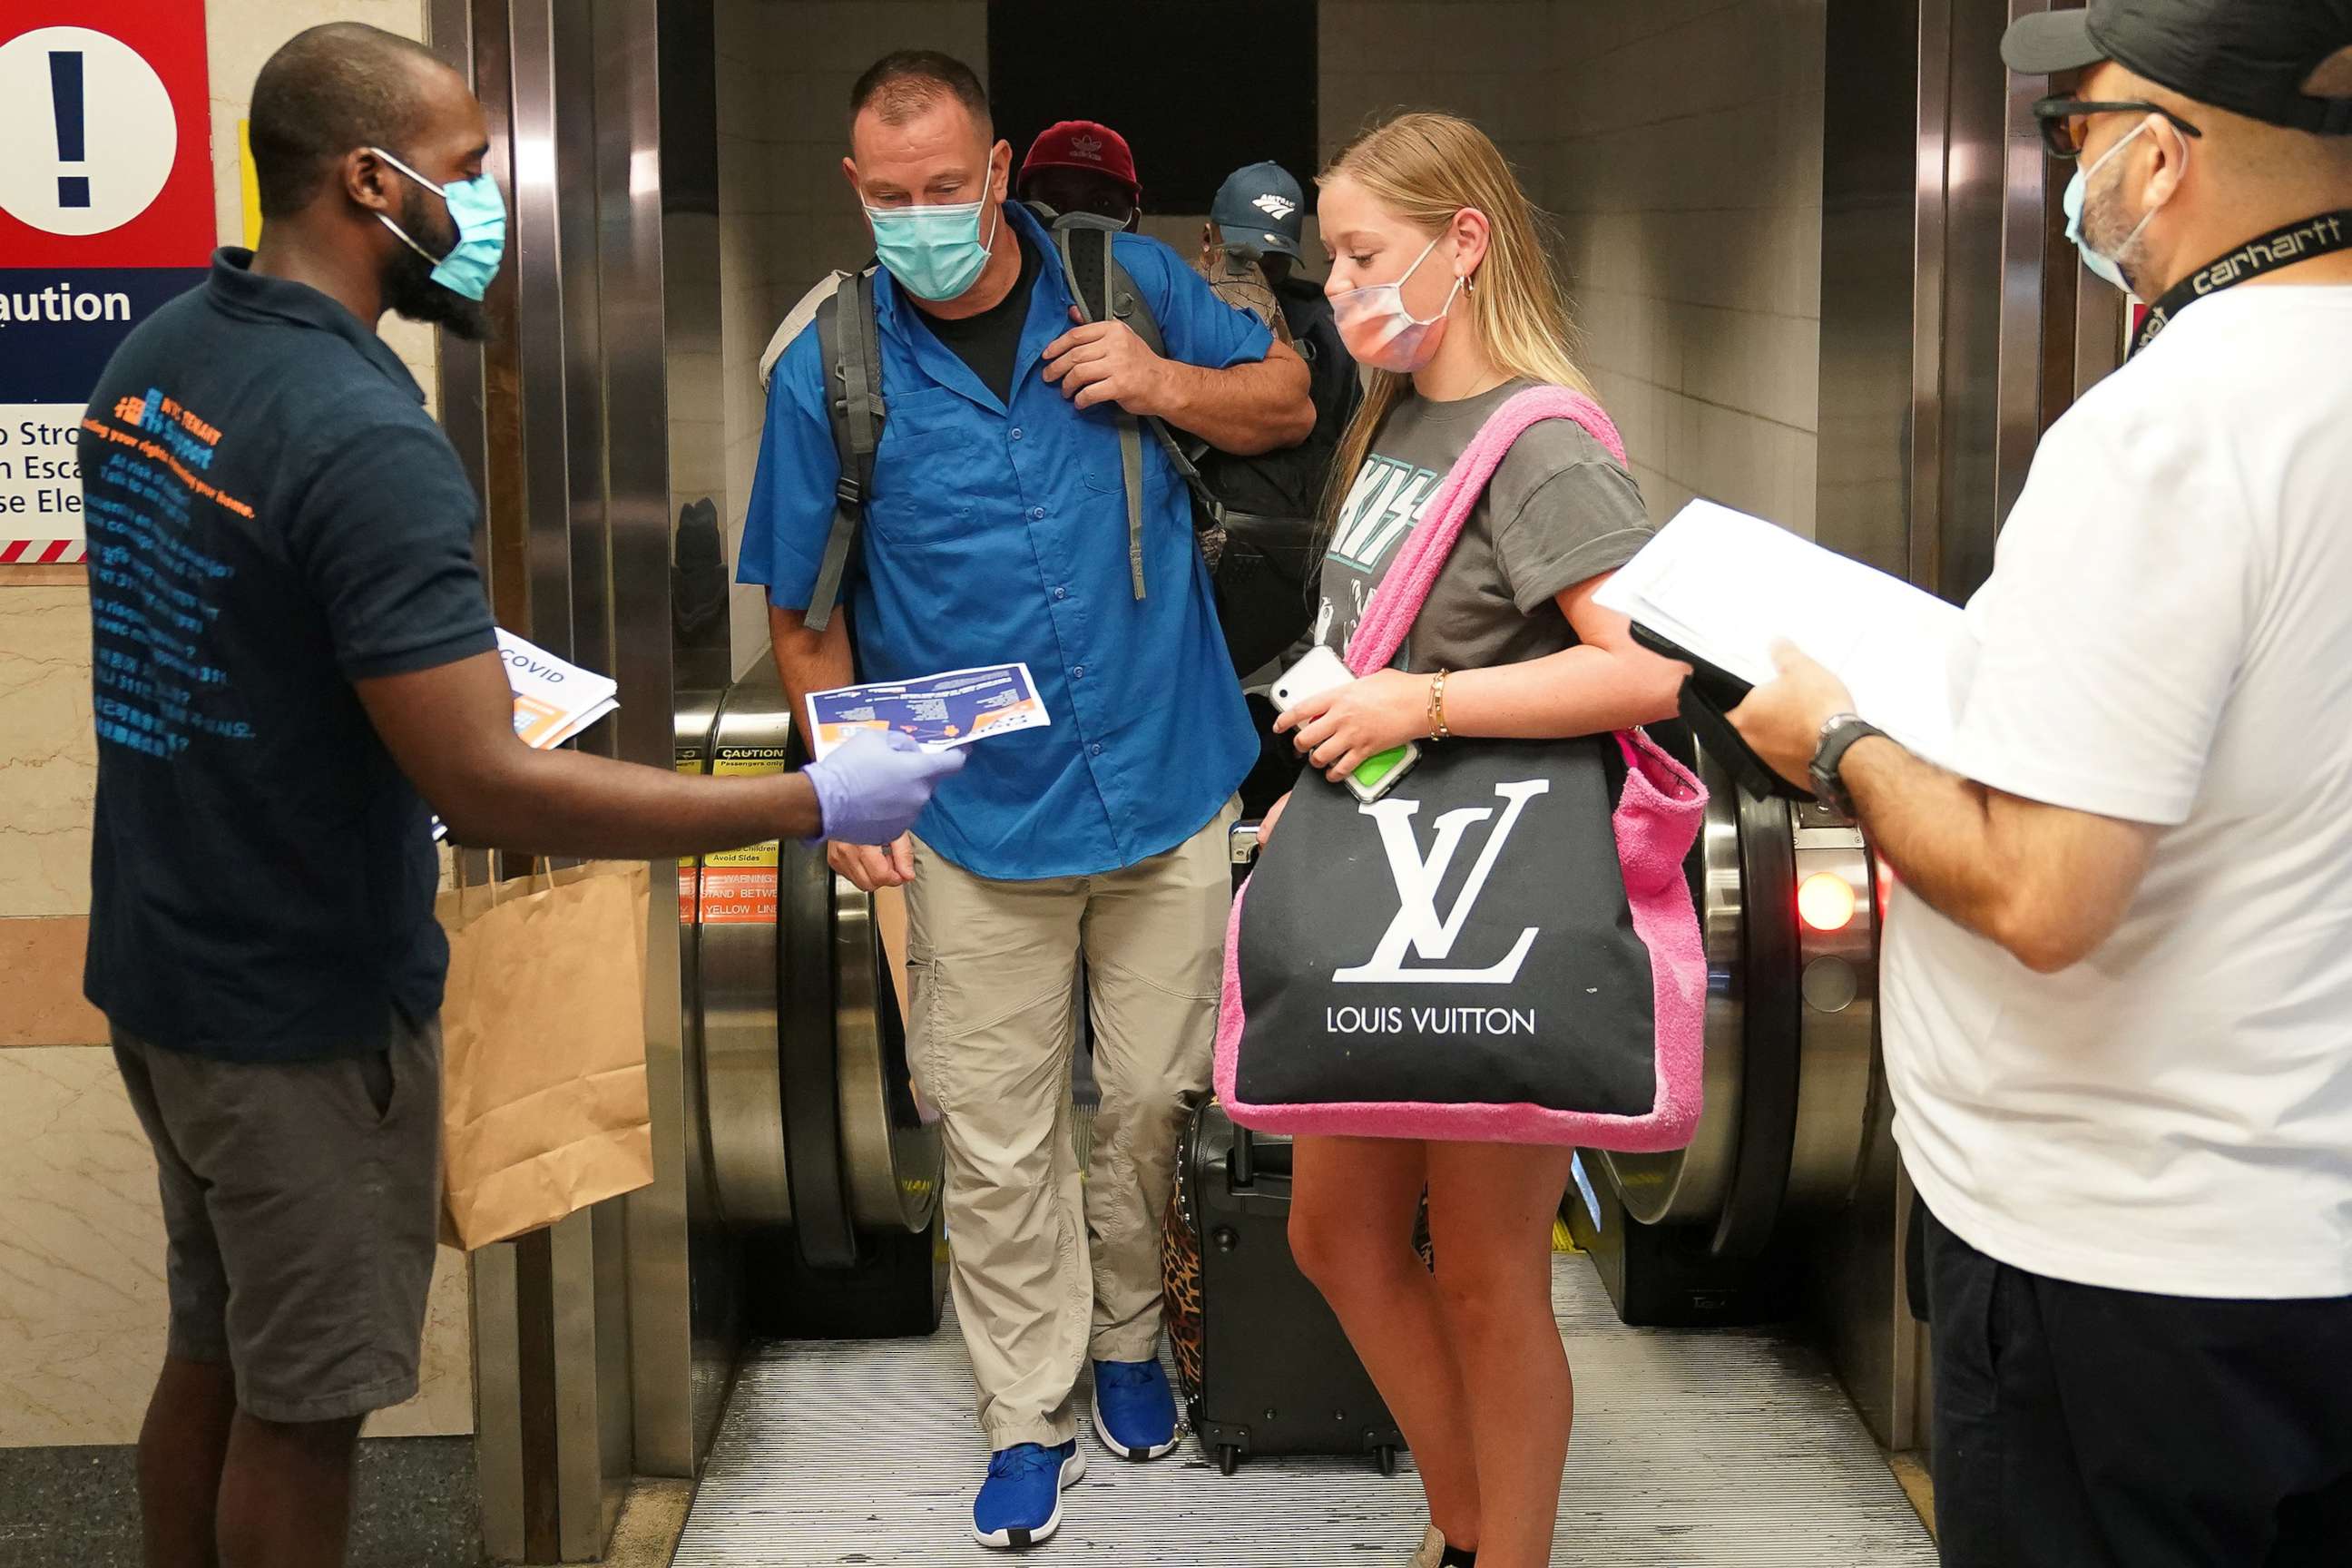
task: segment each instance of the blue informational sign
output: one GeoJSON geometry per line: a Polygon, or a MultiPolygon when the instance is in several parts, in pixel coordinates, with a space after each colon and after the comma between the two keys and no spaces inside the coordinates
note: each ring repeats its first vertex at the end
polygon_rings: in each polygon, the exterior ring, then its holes
{"type": "Polygon", "coordinates": [[[151,316],[158,307],[205,279],[205,268],[0,268],[0,404],[84,403],[109,359],[135,325],[151,316]]]}
{"type": "Polygon", "coordinates": [[[203,279],[215,228],[203,0],[142,0],[136,5],[93,5],[90,0],[12,0],[0,10],[0,564],[80,563],[86,553],[76,455],[83,408],[108,360],[140,322],[203,279]]]}

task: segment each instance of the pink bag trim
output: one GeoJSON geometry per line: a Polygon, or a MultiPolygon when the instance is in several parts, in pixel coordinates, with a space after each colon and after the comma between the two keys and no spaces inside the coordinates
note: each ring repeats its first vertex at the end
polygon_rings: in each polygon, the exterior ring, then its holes
{"type": "MultiPolygon", "coordinates": [[[[1529,1103],[1361,1102],[1262,1106],[1242,1100],[1237,1092],[1239,1047],[1245,1024],[1237,964],[1246,885],[1236,894],[1229,919],[1214,1066],[1214,1091],[1236,1123],[1255,1130],[1286,1134],[1576,1145],[1634,1152],[1663,1152],[1688,1144],[1702,1110],[1706,967],[1703,944],[1683,867],[1708,798],[1697,777],[1638,731],[1616,732],[1628,775],[1612,821],[1633,922],[1653,962],[1656,1079],[1653,1108],[1640,1116],[1563,1111],[1529,1103]]],[[[1606,414],[1588,397],[1563,388],[1538,387],[1517,394],[1488,419],[1433,499],[1433,519],[1419,528],[1375,595],[1349,644],[1348,663],[1360,677],[1386,667],[1394,658],[1493,472],[1517,435],[1542,418],[1573,418],[1622,463],[1623,447],[1606,414]]]]}
{"type": "Polygon", "coordinates": [[[1396,657],[1490,479],[1517,437],[1532,425],[1546,419],[1567,418],[1580,425],[1622,466],[1626,458],[1622,440],[1606,413],[1591,397],[1566,388],[1538,385],[1514,395],[1491,416],[1451,469],[1430,503],[1430,521],[1416,530],[1372,597],[1349,644],[1347,664],[1359,678],[1387,668],[1396,657]]]}

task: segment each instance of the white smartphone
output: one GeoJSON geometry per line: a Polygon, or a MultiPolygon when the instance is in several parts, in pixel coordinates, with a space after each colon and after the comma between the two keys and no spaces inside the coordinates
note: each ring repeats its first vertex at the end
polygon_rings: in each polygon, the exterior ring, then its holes
{"type": "MultiPolygon", "coordinates": [[[[1351,683],[1356,679],[1337,654],[1327,647],[1318,645],[1275,680],[1269,692],[1278,711],[1286,712],[1301,701],[1351,683]]],[[[1365,761],[1346,782],[1351,793],[1366,805],[1382,798],[1411,769],[1421,755],[1417,744],[1409,742],[1365,761]]]]}

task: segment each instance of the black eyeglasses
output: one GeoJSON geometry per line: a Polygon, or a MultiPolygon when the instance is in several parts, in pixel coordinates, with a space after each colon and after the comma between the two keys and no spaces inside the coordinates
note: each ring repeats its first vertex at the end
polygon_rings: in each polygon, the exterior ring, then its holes
{"type": "Polygon", "coordinates": [[[2199,127],[2158,104],[2142,101],[2084,100],[2059,96],[2041,99],[2032,108],[2047,149],[2053,157],[2074,159],[2081,156],[2092,116],[2111,112],[2133,112],[2160,115],[2189,137],[2202,137],[2199,127]]]}

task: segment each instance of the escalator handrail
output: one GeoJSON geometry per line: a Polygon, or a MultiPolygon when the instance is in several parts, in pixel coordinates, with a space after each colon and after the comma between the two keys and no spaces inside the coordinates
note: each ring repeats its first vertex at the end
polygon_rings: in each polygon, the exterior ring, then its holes
{"type": "Polygon", "coordinates": [[[780,846],[777,933],[779,1080],[792,1194],[794,1244],[810,1268],[844,1268],[856,1266],[859,1254],[843,1159],[833,961],[834,936],[833,873],[823,847],[787,842],[780,846]]]}
{"type": "Polygon", "coordinates": [[[1798,1109],[1801,1012],[1795,902],[1793,822],[1785,800],[1758,797],[1742,791],[1739,802],[1745,982],[1741,1112],[1738,1149],[1710,1248],[1717,1257],[1748,1259],[1759,1255],[1769,1241],[1786,1200],[1798,1109]]]}

